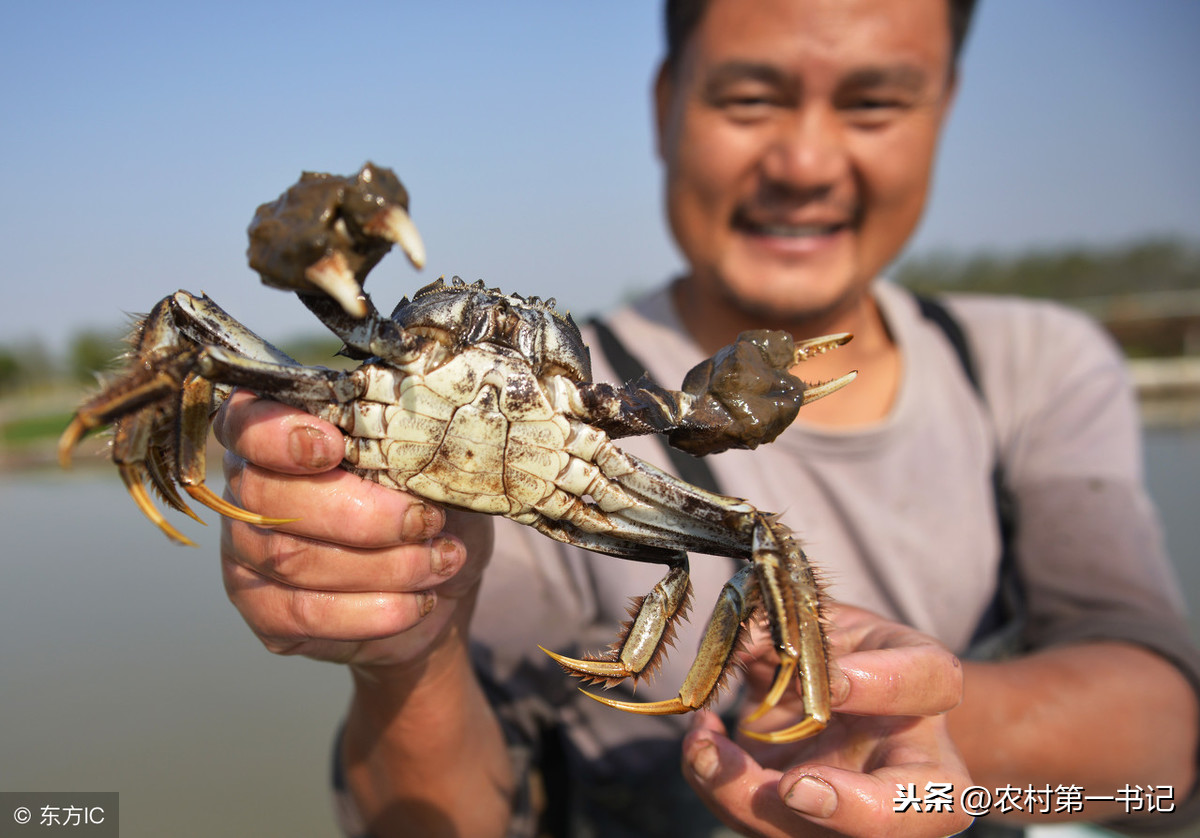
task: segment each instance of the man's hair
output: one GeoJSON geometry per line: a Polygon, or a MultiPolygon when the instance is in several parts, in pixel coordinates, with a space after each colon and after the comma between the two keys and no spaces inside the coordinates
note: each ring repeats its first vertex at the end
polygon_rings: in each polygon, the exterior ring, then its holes
{"type": "MultiPolygon", "coordinates": [[[[678,67],[679,61],[689,39],[707,10],[708,0],[665,0],[666,53],[665,62],[668,71],[674,74],[678,67]]],[[[949,7],[949,18],[952,42],[951,69],[956,70],[978,0],[947,0],[949,7]]]]}

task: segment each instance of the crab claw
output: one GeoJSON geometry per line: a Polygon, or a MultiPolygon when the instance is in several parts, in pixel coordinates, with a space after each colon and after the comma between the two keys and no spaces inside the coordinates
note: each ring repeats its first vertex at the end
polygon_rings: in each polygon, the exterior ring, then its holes
{"type": "MultiPolygon", "coordinates": [[[[798,364],[848,343],[852,338],[852,334],[843,332],[799,341],[794,344],[793,363],[798,364]]],[[[805,405],[831,394],[853,381],[857,376],[857,371],[853,371],[831,381],[806,387],[801,405],[805,405]]]]}
{"type": "Polygon", "coordinates": [[[250,240],[248,254],[250,265],[268,286],[297,292],[303,297],[329,297],[354,319],[366,318],[371,308],[362,289],[367,275],[394,245],[399,245],[416,268],[424,267],[426,256],[424,245],[408,213],[409,194],[392,170],[366,163],[356,175],[344,176],[307,172],[279,198],[259,207],[248,229],[250,240]]]}
{"type": "Polygon", "coordinates": [[[346,313],[356,318],[365,317],[368,312],[366,298],[361,287],[350,269],[345,255],[340,251],[331,251],[307,268],[304,275],[309,281],[335,300],[346,313]]]}
{"type": "Polygon", "coordinates": [[[794,348],[794,363],[799,363],[846,344],[852,339],[852,333],[842,332],[808,339],[796,342],[794,348]]]}
{"type": "MultiPolygon", "coordinates": [[[[304,276],[314,285],[336,301],[346,313],[356,318],[365,317],[369,311],[363,289],[344,250],[331,248],[322,257],[305,269],[304,276]]],[[[415,225],[406,211],[398,205],[386,205],[371,216],[363,227],[363,232],[381,240],[399,245],[415,268],[422,269],[426,258],[425,248],[415,225]]]]}
{"type": "Polygon", "coordinates": [[[801,405],[805,405],[824,397],[840,389],[856,379],[858,371],[852,371],[847,374],[827,382],[806,387],[801,405]]]}
{"type": "Polygon", "coordinates": [[[392,205],[385,207],[375,214],[364,227],[365,232],[377,236],[400,246],[416,269],[422,269],[426,261],[426,250],[416,227],[408,213],[400,206],[392,205]]]}

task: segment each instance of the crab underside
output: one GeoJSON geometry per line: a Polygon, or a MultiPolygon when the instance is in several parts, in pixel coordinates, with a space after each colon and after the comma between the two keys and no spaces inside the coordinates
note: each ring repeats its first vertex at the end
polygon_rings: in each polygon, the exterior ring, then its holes
{"type": "Polygon", "coordinates": [[[557,540],[613,556],[666,565],[665,577],[631,609],[631,618],[612,649],[580,660],[548,652],[570,675],[609,684],[650,674],[689,598],[688,553],[732,556],[747,561],[724,586],[678,697],[642,705],[586,694],[621,710],[654,714],[688,712],[712,701],[731,665],[745,625],[763,612],[781,662],[772,689],[747,723],[776,706],[795,676],[806,707],[800,721],[780,731],[745,733],[767,741],[793,741],[822,730],[830,716],[826,657],[818,586],[798,541],[774,517],[739,499],[706,492],[619,450],[614,438],[658,432],[682,450],[700,455],[769,442],[791,423],[800,407],[845,385],[854,375],[810,387],[789,372],[794,365],[850,339],[837,335],[796,343],[785,332],[749,332],[689,373],[680,391],[665,390],[645,378],[620,386],[592,382],[588,354],[574,321],[547,302],[455,280],[428,285],[383,318],[362,290],[366,275],[395,243],[420,267],[425,253],[407,212],[408,195],[392,171],[368,164],[351,178],[309,173],[275,201],[260,207],[250,227],[250,263],[267,285],[293,290],[344,343],[342,353],[363,362],[352,372],[301,365],[239,324],[210,299],[180,291],[165,298],[136,326],[127,368],[81,406],[59,442],[62,464],[90,429],[113,425],[112,457],[137,506],[173,540],[190,544],[159,512],[145,488],[151,485],[168,506],[193,516],[177,488],[223,515],[263,527],[285,524],[238,508],[206,488],[204,451],[212,415],[235,385],[336,423],[346,434],[344,468],[364,478],[450,506],[508,517],[557,540]]]}

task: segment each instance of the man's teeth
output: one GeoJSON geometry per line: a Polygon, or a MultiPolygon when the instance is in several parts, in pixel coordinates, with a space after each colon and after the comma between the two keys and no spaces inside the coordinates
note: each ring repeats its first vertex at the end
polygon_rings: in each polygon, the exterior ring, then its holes
{"type": "Polygon", "coordinates": [[[770,236],[789,237],[819,236],[832,234],[840,229],[841,224],[803,224],[799,225],[777,224],[758,224],[753,228],[761,234],[770,236]]]}

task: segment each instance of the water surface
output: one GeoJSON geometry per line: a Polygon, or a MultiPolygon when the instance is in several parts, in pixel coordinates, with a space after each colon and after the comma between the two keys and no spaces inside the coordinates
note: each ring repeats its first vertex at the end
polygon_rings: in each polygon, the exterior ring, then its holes
{"type": "MultiPolygon", "coordinates": [[[[217,529],[179,518],[172,520],[201,546],[197,549],[174,547],[134,509],[114,471],[102,467],[66,475],[53,471],[0,475],[0,524],[3,534],[0,580],[0,790],[119,790],[123,836],[326,836],[334,833],[327,793],[329,738],[348,697],[348,679],[341,667],[268,654],[253,638],[223,594],[216,554],[217,529]]],[[[1200,516],[1200,431],[1153,432],[1146,442],[1150,488],[1160,506],[1185,595],[1191,603],[1193,630],[1200,639],[1200,516]]]]}

